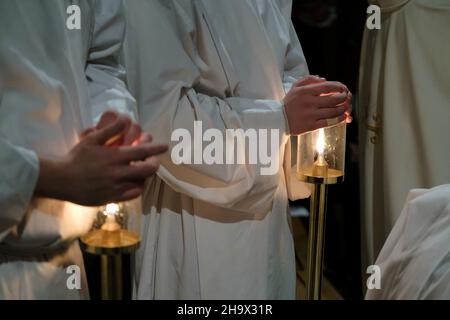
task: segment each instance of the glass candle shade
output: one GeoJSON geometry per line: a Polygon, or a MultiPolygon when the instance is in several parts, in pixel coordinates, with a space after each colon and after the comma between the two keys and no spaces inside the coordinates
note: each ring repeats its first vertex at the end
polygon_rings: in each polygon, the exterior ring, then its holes
{"type": "Polygon", "coordinates": [[[85,235],[81,237],[82,248],[87,252],[95,254],[116,254],[129,253],[133,251],[139,246],[140,240],[140,220],[141,210],[140,201],[136,200],[132,201],[119,203],[111,203],[99,208],[91,231],[85,235]]]}
{"type": "Polygon", "coordinates": [[[309,183],[320,184],[333,184],[342,182],[344,180],[345,160],[346,130],[346,122],[344,121],[335,125],[319,129],[302,134],[298,137],[297,154],[297,178],[302,181],[309,183]]]}

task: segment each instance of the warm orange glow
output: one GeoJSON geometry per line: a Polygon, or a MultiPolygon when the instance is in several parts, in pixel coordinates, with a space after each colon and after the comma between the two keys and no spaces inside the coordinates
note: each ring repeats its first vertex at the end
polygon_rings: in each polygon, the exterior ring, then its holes
{"type": "Polygon", "coordinates": [[[320,128],[317,134],[316,145],[316,150],[319,156],[323,156],[325,149],[325,133],[323,128],[320,128]]]}
{"type": "Polygon", "coordinates": [[[104,224],[102,225],[101,229],[107,231],[116,231],[121,229],[120,225],[118,224],[116,220],[118,217],[120,209],[119,205],[115,203],[109,203],[111,204],[107,204],[105,208],[104,213],[106,215],[106,219],[104,224]]]}

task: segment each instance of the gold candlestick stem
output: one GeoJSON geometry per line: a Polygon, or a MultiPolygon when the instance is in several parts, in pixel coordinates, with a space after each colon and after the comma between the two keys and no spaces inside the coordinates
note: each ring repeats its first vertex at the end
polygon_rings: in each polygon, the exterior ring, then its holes
{"type": "Polygon", "coordinates": [[[100,256],[101,260],[101,300],[122,300],[123,296],[122,265],[122,255],[106,255],[104,254],[100,256]]]}
{"type": "Polygon", "coordinates": [[[309,229],[308,251],[307,264],[307,272],[308,276],[307,281],[307,296],[308,300],[321,300],[321,287],[322,281],[323,261],[325,230],[325,214],[326,210],[327,184],[315,184],[314,183],[311,198],[309,229]]]}
{"type": "Polygon", "coordinates": [[[81,248],[86,252],[100,256],[101,266],[101,300],[121,300],[123,296],[122,267],[122,256],[133,252],[138,248],[140,241],[138,235],[123,229],[117,229],[117,225],[112,224],[106,224],[99,230],[92,231],[81,238],[81,248]]]}

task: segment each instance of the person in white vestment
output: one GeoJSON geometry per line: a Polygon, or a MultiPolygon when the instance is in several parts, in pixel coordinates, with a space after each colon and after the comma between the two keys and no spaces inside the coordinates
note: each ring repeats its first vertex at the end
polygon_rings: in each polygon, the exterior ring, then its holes
{"type": "Polygon", "coordinates": [[[118,62],[125,29],[123,5],[120,1],[65,1],[57,0],[35,1],[12,1],[0,0],[0,253],[0,299],[72,299],[89,298],[82,258],[77,238],[89,230],[96,211],[82,205],[102,205],[109,202],[133,199],[142,193],[145,179],[157,170],[158,162],[154,156],[166,147],[149,144],[150,136],[141,134],[137,119],[135,101],[124,85],[124,70],[118,62]],[[69,18],[79,12],[79,28],[70,28],[69,18]]]}
{"type": "Polygon", "coordinates": [[[417,299],[450,300],[450,183],[429,189],[415,189],[410,191],[402,212],[393,228],[376,261],[376,265],[380,268],[380,286],[367,291],[365,299],[417,299]]]}
{"type": "Polygon", "coordinates": [[[450,44],[447,37],[450,26],[450,2],[445,0],[370,0],[371,4],[379,5],[381,9],[381,29],[365,30],[361,60],[358,112],[360,121],[361,167],[363,270],[373,263],[400,213],[406,196],[412,188],[429,188],[448,183],[450,179],[450,145],[448,139],[450,132],[450,44]]]}
{"type": "MultiPolygon", "coordinates": [[[[144,213],[141,246],[136,256],[135,299],[295,299],[296,279],[294,249],[288,209],[288,196],[292,199],[307,197],[310,189],[295,180],[292,169],[289,136],[326,126],[327,120],[344,121],[349,116],[351,95],[345,85],[309,75],[301,47],[290,20],[291,0],[220,0],[214,1],[168,0],[153,1],[137,0],[127,2],[128,24],[124,53],[130,90],[137,99],[142,128],[151,128],[160,141],[171,142],[172,152],[178,143],[171,136],[178,128],[191,133],[193,153],[209,145],[193,136],[199,133],[194,121],[200,121],[204,132],[211,128],[218,137],[228,129],[276,130],[279,134],[272,149],[276,158],[276,172],[269,175],[261,174],[263,163],[223,164],[219,162],[175,163],[169,153],[160,157],[161,166],[157,176],[151,178],[144,196],[144,213]]],[[[243,148],[248,159],[250,151],[240,144],[236,149],[243,148]]]]}

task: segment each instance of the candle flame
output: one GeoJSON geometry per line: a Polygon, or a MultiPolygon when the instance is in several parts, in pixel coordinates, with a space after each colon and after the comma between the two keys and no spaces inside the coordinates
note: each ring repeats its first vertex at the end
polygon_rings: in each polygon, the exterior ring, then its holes
{"type": "Polygon", "coordinates": [[[319,129],[317,138],[316,143],[316,151],[317,151],[319,155],[323,155],[325,150],[325,136],[324,129],[322,128],[320,129],[319,129]]]}
{"type": "Polygon", "coordinates": [[[107,204],[105,208],[105,214],[109,216],[117,215],[118,214],[120,209],[118,204],[112,203],[108,204],[107,204]]]}

